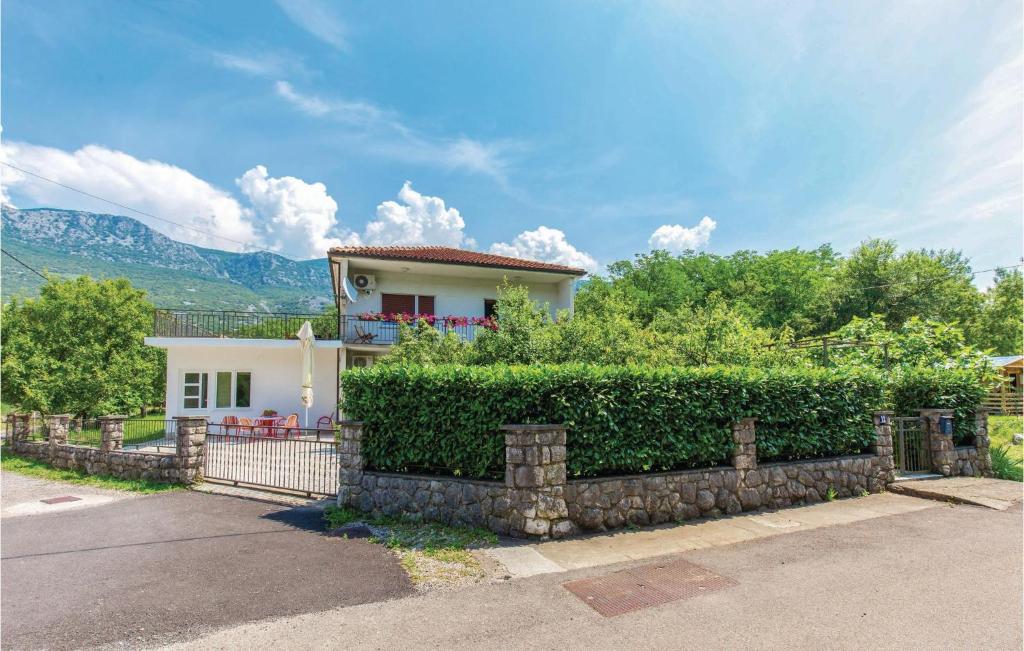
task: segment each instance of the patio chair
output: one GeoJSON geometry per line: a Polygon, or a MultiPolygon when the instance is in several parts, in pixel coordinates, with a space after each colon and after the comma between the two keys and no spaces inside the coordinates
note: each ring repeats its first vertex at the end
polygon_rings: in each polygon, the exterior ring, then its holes
{"type": "Polygon", "coordinates": [[[282,437],[286,439],[290,437],[290,432],[294,432],[296,438],[299,438],[301,434],[298,428],[298,413],[291,413],[281,425],[278,430],[282,437]]]}
{"type": "Polygon", "coordinates": [[[372,343],[376,335],[372,333],[365,331],[359,324],[355,324],[354,327],[357,339],[357,343],[372,343]]]}
{"type": "Polygon", "coordinates": [[[238,425],[237,429],[240,435],[246,437],[250,437],[254,435],[253,426],[253,422],[251,418],[245,417],[240,417],[238,420],[238,425]]]}
{"type": "Polygon", "coordinates": [[[237,417],[232,415],[227,416],[223,417],[221,425],[225,436],[225,440],[230,441],[233,439],[238,440],[238,427],[239,421],[237,417]]]}

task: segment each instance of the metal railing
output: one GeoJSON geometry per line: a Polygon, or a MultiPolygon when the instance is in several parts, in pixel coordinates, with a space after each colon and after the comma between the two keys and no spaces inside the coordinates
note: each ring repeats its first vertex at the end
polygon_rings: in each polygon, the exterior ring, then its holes
{"type": "Polygon", "coordinates": [[[312,429],[277,426],[247,426],[232,424],[209,424],[207,431],[204,466],[204,475],[207,479],[230,482],[236,485],[248,485],[292,491],[311,495],[334,495],[338,488],[338,467],[337,446],[333,429],[312,429]]]}
{"type": "MultiPolygon", "coordinates": [[[[399,341],[399,322],[357,318],[357,316],[343,315],[340,319],[334,315],[286,313],[261,313],[234,311],[175,310],[159,309],[154,311],[154,335],[160,337],[282,339],[296,339],[296,334],[304,321],[309,320],[313,325],[315,337],[325,340],[341,340],[350,344],[392,345],[399,341]]],[[[437,318],[433,326],[440,334],[454,333],[464,341],[473,341],[486,326],[471,324],[450,324],[443,318],[437,318]]]]}
{"type": "Polygon", "coordinates": [[[337,317],[331,315],[292,313],[269,313],[234,311],[183,310],[155,309],[154,314],[154,335],[160,337],[196,337],[274,339],[295,339],[302,324],[308,320],[312,323],[316,338],[334,340],[338,339],[337,317]]]}
{"type": "Polygon", "coordinates": [[[123,449],[136,450],[146,448],[155,448],[156,451],[163,452],[176,447],[176,421],[168,419],[164,420],[139,418],[125,420],[123,426],[123,440],[122,445],[123,449]]]}

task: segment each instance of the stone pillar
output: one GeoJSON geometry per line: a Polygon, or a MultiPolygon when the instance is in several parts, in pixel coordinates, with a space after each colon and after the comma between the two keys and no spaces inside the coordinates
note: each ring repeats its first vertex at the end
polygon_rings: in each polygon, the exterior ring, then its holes
{"type": "Polygon", "coordinates": [[[123,444],[123,430],[124,422],[127,417],[122,415],[99,416],[98,420],[100,424],[101,434],[101,438],[100,449],[104,452],[109,452],[120,450],[123,444]]]}
{"type": "Polygon", "coordinates": [[[919,411],[922,431],[924,435],[924,440],[930,453],[932,471],[947,476],[952,476],[956,474],[957,466],[952,436],[941,433],[939,421],[943,417],[952,418],[953,410],[949,409],[923,409],[919,411]]]}
{"type": "Polygon", "coordinates": [[[362,421],[346,420],[338,423],[339,433],[338,453],[339,473],[339,482],[337,500],[337,506],[357,506],[356,502],[361,490],[361,486],[363,478],[364,464],[361,452],[361,442],[363,431],[363,425],[362,421]]]}
{"type": "Polygon", "coordinates": [[[741,471],[757,469],[756,435],[755,430],[756,418],[744,418],[732,425],[733,447],[732,461],[734,468],[741,471]]]}
{"type": "Polygon", "coordinates": [[[564,425],[505,425],[500,429],[505,432],[506,458],[506,486],[508,495],[510,534],[518,537],[559,538],[567,536],[575,531],[574,524],[568,518],[568,509],[565,501],[566,475],[566,430],[564,425]]]}
{"type": "Polygon", "coordinates": [[[975,438],[974,442],[978,456],[978,470],[983,477],[992,477],[992,465],[990,453],[990,439],[988,431],[988,419],[989,413],[986,408],[979,406],[975,412],[975,438]]]}
{"type": "Polygon", "coordinates": [[[22,442],[29,439],[31,427],[31,413],[17,413],[11,415],[13,423],[12,435],[12,443],[22,442]]]}
{"type": "Polygon", "coordinates": [[[869,479],[869,490],[874,491],[882,490],[887,485],[895,480],[895,471],[894,448],[892,433],[892,419],[894,415],[894,411],[878,411],[873,413],[873,420],[875,431],[875,440],[872,448],[874,453],[878,458],[878,464],[879,472],[877,477],[869,479]]]}
{"type": "Polygon", "coordinates": [[[176,425],[176,463],[180,482],[187,485],[203,482],[203,469],[207,428],[207,418],[203,416],[180,416],[174,418],[176,425]]]}
{"type": "Polygon", "coordinates": [[[67,443],[70,414],[47,415],[47,422],[49,434],[49,450],[51,458],[55,457],[57,447],[67,443]]]}

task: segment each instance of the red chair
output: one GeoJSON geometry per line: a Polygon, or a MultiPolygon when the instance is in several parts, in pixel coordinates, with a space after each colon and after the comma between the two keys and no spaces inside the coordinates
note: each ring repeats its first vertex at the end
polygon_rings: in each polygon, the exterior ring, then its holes
{"type": "Polygon", "coordinates": [[[296,438],[300,438],[301,433],[298,428],[298,413],[292,413],[284,421],[277,430],[281,437],[286,439],[290,437],[290,433],[294,432],[296,438]]]}
{"type": "Polygon", "coordinates": [[[238,420],[238,425],[237,430],[242,437],[252,437],[254,434],[253,420],[247,417],[240,417],[238,420]]]}
{"type": "Polygon", "coordinates": [[[229,415],[224,417],[221,422],[222,428],[227,440],[230,441],[233,439],[237,441],[238,437],[238,427],[239,421],[236,416],[229,415]]]}

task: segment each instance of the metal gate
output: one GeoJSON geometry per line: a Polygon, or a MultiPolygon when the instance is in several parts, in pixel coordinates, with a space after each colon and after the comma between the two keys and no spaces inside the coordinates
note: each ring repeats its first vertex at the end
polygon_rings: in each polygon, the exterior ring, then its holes
{"type": "Polygon", "coordinates": [[[211,425],[208,429],[205,449],[204,476],[209,479],[230,482],[234,484],[279,489],[312,495],[335,495],[338,488],[338,462],[337,447],[333,431],[289,428],[259,428],[231,425],[211,425]]]}
{"type": "Polygon", "coordinates": [[[896,470],[903,473],[928,472],[932,471],[929,451],[919,417],[895,417],[893,421],[893,439],[896,470]]]}

